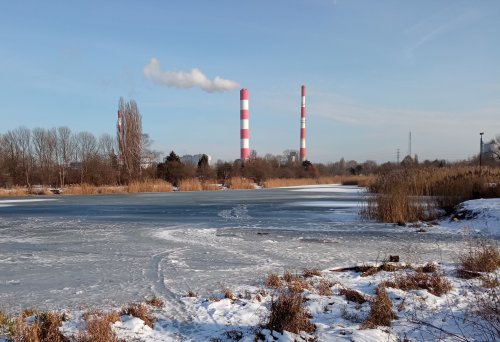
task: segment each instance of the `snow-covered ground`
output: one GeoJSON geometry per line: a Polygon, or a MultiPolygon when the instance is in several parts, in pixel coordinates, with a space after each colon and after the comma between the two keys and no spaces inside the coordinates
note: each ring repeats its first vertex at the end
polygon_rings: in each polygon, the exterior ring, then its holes
{"type": "Polygon", "coordinates": [[[481,335],[488,328],[478,329],[477,317],[471,314],[479,289],[479,280],[463,280],[455,277],[455,259],[466,247],[471,235],[500,239],[500,199],[478,200],[464,203],[464,215],[432,226],[424,224],[404,227],[360,221],[357,213],[364,190],[353,187],[327,186],[313,186],[278,190],[264,190],[205,194],[127,195],[94,198],[75,197],[47,203],[17,202],[3,203],[12,207],[0,208],[0,308],[13,313],[34,305],[44,310],[65,310],[70,318],[61,329],[69,337],[85,327],[82,315],[88,308],[118,309],[121,305],[157,295],[166,301],[162,309],[151,308],[156,319],[152,330],[137,318],[125,316],[112,327],[120,338],[137,341],[253,341],[257,331],[267,341],[300,341],[314,336],[320,341],[385,341],[474,340],[489,340],[481,335]],[[353,271],[335,272],[331,269],[380,262],[390,255],[399,255],[402,263],[410,263],[414,266],[434,262],[452,284],[452,291],[442,296],[434,296],[426,290],[406,291],[388,288],[397,318],[390,328],[360,329],[370,309],[369,301],[363,304],[351,303],[338,292],[343,288],[356,289],[370,299],[375,296],[375,289],[381,281],[394,279],[394,273],[383,271],[365,278],[353,271]],[[270,271],[281,275],[285,269],[301,274],[303,268],[320,268],[322,274],[309,279],[311,286],[304,293],[307,300],[305,304],[317,329],[313,335],[272,332],[261,327],[268,320],[271,303],[276,299],[277,291],[263,286],[270,271]],[[322,279],[331,283],[332,295],[319,295],[318,286],[322,279]],[[235,295],[234,299],[223,298],[222,288],[229,288],[235,295]],[[198,297],[186,297],[188,291],[198,292],[198,297]]]}

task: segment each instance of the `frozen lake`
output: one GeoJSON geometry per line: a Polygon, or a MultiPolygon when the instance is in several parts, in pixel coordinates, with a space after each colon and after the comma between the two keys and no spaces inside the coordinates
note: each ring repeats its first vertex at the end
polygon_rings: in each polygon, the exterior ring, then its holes
{"type": "Polygon", "coordinates": [[[172,301],[191,290],[203,295],[242,284],[259,285],[270,271],[282,273],[285,269],[301,271],[307,266],[322,269],[338,266],[350,266],[356,263],[379,261],[395,253],[405,262],[448,261],[455,259],[457,250],[463,247],[463,238],[430,228],[426,233],[417,233],[414,229],[362,221],[358,215],[365,193],[357,187],[317,186],[297,188],[185,193],[48,197],[38,201],[5,198],[0,200],[0,308],[14,313],[28,307],[44,309],[75,309],[93,306],[109,307],[137,301],[155,294],[172,301]]]}

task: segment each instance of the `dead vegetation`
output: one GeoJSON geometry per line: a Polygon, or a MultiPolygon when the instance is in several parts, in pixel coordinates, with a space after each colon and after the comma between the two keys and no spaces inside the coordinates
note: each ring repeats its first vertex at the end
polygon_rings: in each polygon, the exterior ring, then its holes
{"type": "Polygon", "coordinates": [[[458,257],[459,267],[457,271],[458,276],[462,278],[468,278],[479,277],[481,272],[492,272],[500,268],[500,249],[495,245],[480,240],[479,242],[471,243],[466,253],[458,257]]]}
{"type": "Polygon", "coordinates": [[[145,303],[153,307],[160,308],[161,308],[165,305],[164,300],[159,297],[155,296],[153,296],[153,297],[146,300],[145,303]]]}
{"type": "Polygon", "coordinates": [[[318,285],[318,293],[322,296],[331,296],[333,293],[331,288],[333,285],[333,283],[325,279],[321,279],[318,285]]]}
{"type": "Polygon", "coordinates": [[[54,312],[38,312],[34,315],[30,316],[25,316],[22,314],[17,317],[10,326],[10,332],[13,342],[23,342],[27,341],[40,342],[67,342],[70,340],[61,333],[59,329],[62,323],[61,315],[54,312]]]}
{"type": "Polygon", "coordinates": [[[269,273],[265,283],[266,287],[271,288],[280,288],[282,285],[280,277],[277,274],[273,273],[269,273]]]}
{"type": "Polygon", "coordinates": [[[480,172],[476,167],[455,166],[444,168],[433,167],[421,168],[409,168],[393,170],[379,175],[370,187],[370,191],[377,195],[368,199],[368,203],[361,213],[366,218],[391,223],[434,220],[439,213],[438,209],[450,214],[458,204],[469,199],[500,197],[500,187],[492,186],[500,177],[500,168],[485,168],[480,172]]]}
{"type": "Polygon", "coordinates": [[[386,289],[380,284],[376,291],[376,296],[372,301],[370,307],[370,311],[362,326],[363,329],[370,329],[375,328],[378,326],[391,326],[391,321],[397,318],[392,308],[392,302],[390,298],[387,293],[386,289]]]}
{"type": "Polygon", "coordinates": [[[395,288],[405,291],[419,289],[424,289],[436,296],[440,296],[450,291],[452,288],[451,282],[443,276],[445,275],[438,272],[431,273],[414,272],[403,275],[396,275],[393,280],[383,281],[379,286],[395,288]]]}
{"type": "Polygon", "coordinates": [[[145,324],[150,327],[153,328],[154,318],[151,314],[147,306],[141,303],[137,304],[130,304],[122,309],[120,313],[120,315],[128,315],[139,318],[144,321],[145,324]]]}
{"type": "Polygon", "coordinates": [[[304,303],[304,299],[301,293],[284,290],[279,295],[277,299],[271,305],[269,321],[266,326],[270,330],[279,332],[288,331],[294,333],[298,333],[302,331],[308,332],[310,333],[315,331],[315,326],[311,323],[309,314],[305,308],[304,303]]]}
{"type": "Polygon", "coordinates": [[[91,310],[83,314],[83,318],[86,322],[86,329],[78,333],[76,337],[76,342],[118,342],[118,339],[111,326],[116,322],[120,321],[120,315],[115,311],[106,313],[99,310],[91,310]]]}
{"type": "Polygon", "coordinates": [[[252,180],[246,178],[240,177],[232,177],[227,181],[226,185],[231,189],[237,190],[248,189],[255,189],[255,185],[252,180]]]}
{"type": "Polygon", "coordinates": [[[307,268],[303,270],[303,277],[307,278],[317,276],[321,276],[321,272],[320,270],[316,268],[308,269],[307,268]]]}
{"type": "Polygon", "coordinates": [[[355,175],[351,176],[325,176],[314,178],[272,178],[264,181],[263,186],[266,188],[272,188],[283,187],[296,186],[310,185],[331,184],[354,185],[363,187],[367,187],[374,181],[375,177],[370,175],[369,176],[361,175],[355,175]]]}
{"type": "Polygon", "coordinates": [[[154,192],[171,192],[173,189],[171,184],[163,180],[159,179],[147,179],[140,181],[134,181],[128,184],[127,193],[133,193],[154,192]]]}
{"type": "Polygon", "coordinates": [[[197,191],[201,191],[203,190],[202,185],[198,178],[188,178],[180,181],[178,187],[180,192],[181,191],[186,192],[197,191]]]}
{"type": "Polygon", "coordinates": [[[367,301],[364,295],[357,291],[352,289],[351,289],[344,288],[340,289],[339,294],[345,296],[347,300],[358,304],[362,304],[366,302],[367,301]]]}

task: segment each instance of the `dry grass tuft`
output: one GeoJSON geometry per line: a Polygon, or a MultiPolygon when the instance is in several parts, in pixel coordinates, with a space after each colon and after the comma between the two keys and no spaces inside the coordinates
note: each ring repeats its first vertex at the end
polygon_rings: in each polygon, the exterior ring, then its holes
{"type": "Polygon", "coordinates": [[[364,322],[362,328],[365,329],[370,329],[374,328],[378,326],[391,326],[391,321],[397,318],[395,314],[392,309],[392,302],[389,297],[386,290],[382,285],[377,288],[375,299],[371,303],[371,308],[367,318],[364,322]]]}
{"type": "Polygon", "coordinates": [[[318,286],[318,293],[322,296],[331,296],[333,293],[331,288],[333,285],[331,282],[324,279],[321,279],[318,286]]]}
{"type": "Polygon", "coordinates": [[[224,288],[223,290],[224,298],[232,300],[234,300],[234,293],[228,288],[224,288]]]}
{"type": "Polygon", "coordinates": [[[148,299],[144,302],[149,305],[157,308],[161,308],[165,305],[164,300],[159,297],[155,296],[151,297],[153,298],[148,299]]]}
{"type": "Polygon", "coordinates": [[[352,289],[351,289],[344,288],[339,290],[340,295],[344,295],[348,301],[354,302],[359,304],[363,304],[367,301],[364,295],[357,291],[352,289]]]}
{"type": "Polygon", "coordinates": [[[4,312],[0,310],[0,336],[4,335],[5,336],[13,336],[14,334],[14,327],[15,321],[8,315],[4,312]]]}
{"type": "Polygon", "coordinates": [[[228,180],[227,185],[230,189],[255,189],[255,184],[250,180],[245,178],[239,177],[233,177],[228,180]]]}
{"type": "Polygon", "coordinates": [[[482,287],[489,289],[494,289],[498,287],[500,287],[500,281],[498,278],[498,276],[494,276],[488,275],[486,276],[482,276],[481,279],[482,283],[482,287]]]}
{"type": "Polygon", "coordinates": [[[61,317],[59,314],[52,312],[44,312],[34,315],[34,322],[26,322],[26,318],[31,316],[22,317],[24,316],[22,314],[16,318],[14,325],[12,328],[12,336],[14,342],[34,341],[39,342],[67,342],[70,340],[63,335],[62,335],[58,328],[61,326],[61,317]]]}
{"type": "Polygon", "coordinates": [[[197,178],[187,178],[189,179],[184,179],[179,182],[179,191],[187,192],[196,191],[203,191],[202,184],[197,178]]]}
{"type": "Polygon", "coordinates": [[[428,263],[421,267],[417,267],[415,270],[418,272],[429,273],[434,273],[438,271],[438,268],[436,264],[432,263],[428,263]]]}
{"type": "Polygon", "coordinates": [[[271,330],[280,332],[287,331],[294,333],[298,333],[302,331],[309,332],[314,332],[316,328],[310,321],[309,315],[304,306],[304,299],[301,293],[287,291],[283,291],[278,297],[276,301],[272,303],[269,321],[267,324],[267,328],[271,330]]]}
{"type": "Polygon", "coordinates": [[[321,271],[318,269],[314,268],[312,269],[304,269],[303,274],[304,277],[306,278],[316,276],[321,276],[321,271]]]}
{"type": "Polygon", "coordinates": [[[499,268],[500,268],[500,249],[494,245],[488,244],[483,240],[474,246],[470,245],[468,252],[464,255],[459,257],[459,267],[458,274],[467,279],[466,273],[467,274],[482,272],[492,272],[499,268]]]}
{"type": "Polygon", "coordinates": [[[134,317],[139,318],[144,321],[145,324],[150,327],[153,328],[154,317],[151,314],[147,306],[141,303],[142,304],[130,304],[121,310],[120,315],[129,315],[134,317]]]}
{"type": "Polygon", "coordinates": [[[278,275],[274,273],[269,273],[268,277],[267,277],[265,285],[269,288],[280,288],[282,285],[281,281],[278,275]]]}
{"type": "Polygon", "coordinates": [[[171,192],[173,189],[171,184],[163,180],[159,179],[148,179],[141,181],[134,181],[129,184],[127,190],[128,193],[133,193],[154,192],[171,192]]]}
{"type": "Polygon", "coordinates": [[[187,294],[188,297],[197,297],[198,295],[195,291],[189,290],[187,294]]]}
{"type": "Polygon", "coordinates": [[[430,274],[421,272],[416,272],[412,274],[397,275],[393,281],[384,281],[379,286],[396,288],[407,291],[417,289],[424,289],[436,296],[440,296],[450,291],[452,288],[451,282],[440,273],[436,272],[430,274]]]}
{"type": "Polygon", "coordinates": [[[118,342],[118,338],[112,329],[112,324],[120,320],[120,316],[117,311],[113,311],[108,313],[104,313],[101,311],[96,310],[92,310],[87,312],[83,314],[83,319],[87,321],[86,330],[79,333],[76,338],[76,342],[118,342]]]}

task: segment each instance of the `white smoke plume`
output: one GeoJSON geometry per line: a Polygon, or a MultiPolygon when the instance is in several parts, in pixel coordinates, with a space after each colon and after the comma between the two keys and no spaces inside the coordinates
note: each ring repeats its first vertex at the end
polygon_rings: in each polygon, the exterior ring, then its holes
{"type": "Polygon", "coordinates": [[[199,87],[203,90],[210,93],[213,92],[222,92],[236,90],[241,86],[236,82],[231,80],[227,80],[217,76],[212,81],[200,70],[196,68],[192,69],[190,72],[178,71],[161,71],[159,61],[153,57],[150,62],[144,68],[144,76],[156,84],[185,89],[196,87],[199,87]]]}

